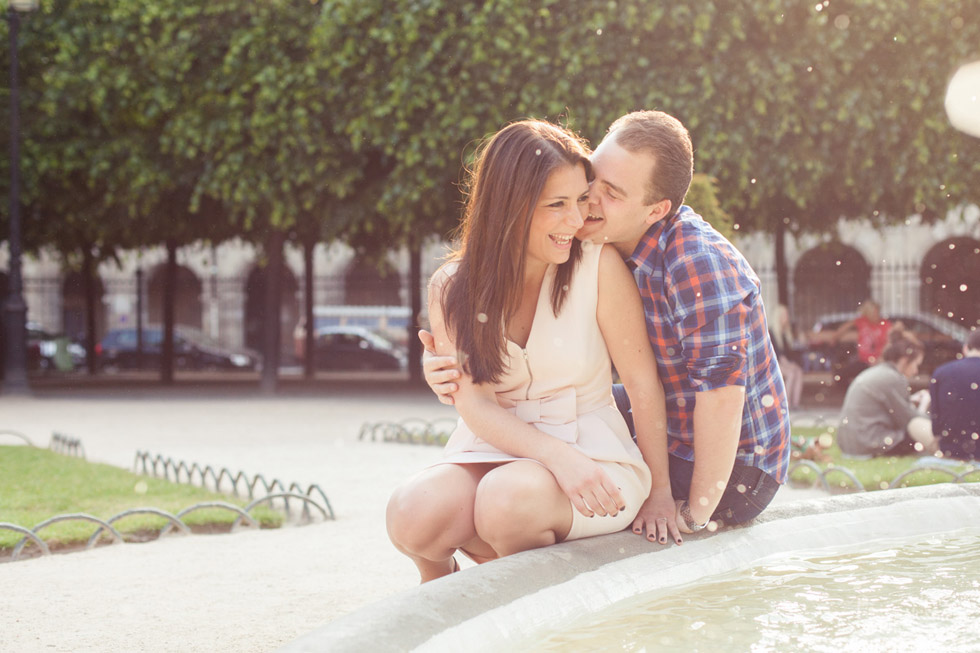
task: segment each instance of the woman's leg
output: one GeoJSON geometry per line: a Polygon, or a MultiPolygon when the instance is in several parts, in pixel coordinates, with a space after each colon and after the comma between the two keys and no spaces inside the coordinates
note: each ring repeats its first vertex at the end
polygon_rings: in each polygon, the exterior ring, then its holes
{"type": "Polygon", "coordinates": [[[498,467],[487,473],[479,483],[476,493],[474,521],[478,538],[490,545],[500,556],[549,545],[563,540],[571,528],[573,506],[549,470],[537,463],[527,460],[519,460],[498,467]]]}
{"type": "Polygon", "coordinates": [[[480,562],[496,557],[495,552],[477,537],[474,521],[474,506],[478,485],[486,473],[493,469],[494,465],[467,465],[443,464],[426,469],[396,489],[388,503],[386,521],[389,537],[397,549],[411,558],[418,568],[423,583],[453,572],[452,556],[458,548],[465,548],[469,555],[480,562]]]}
{"type": "Polygon", "coordinates": [[[802,394],[804,375],[802,367],[794,362],[784,358],[780,363],[780,368],[783,374],[788,399],[790,408],[798,408],[800,404],[802,394]]]}

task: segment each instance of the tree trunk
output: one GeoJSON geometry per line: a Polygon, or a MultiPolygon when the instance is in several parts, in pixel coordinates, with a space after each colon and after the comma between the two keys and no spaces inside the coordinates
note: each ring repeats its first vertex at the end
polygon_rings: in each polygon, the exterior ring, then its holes
{"type": "Polygon", "coordinates": [[[161,346],[161,380],[164,385],[171,385],[174,381],[174,333],[177,266],[176,254],[177,248],[176,242],[169,239],[166,243],[167,257],[164,274],[163,295],[163,336],[161,346]]]}
{"type": "Polygon", "coordinates": [[[308,380],[313,378],[315,374],[315,353],[314,349],[315,335],[315,324],[313,312],[314,302],[314,250],[316,243],[316,236],[307,236],[303,242],[304,272],[304,285],[305,289],[304,300],[304,310],[305,336],[303,352],[304,377],[308,380]]]}
{"type": "Polygon", "coordinates": [[[94,276],[95,272],[95,263],[92,251],[92,245],[87,243],[83,247],[82,268],[81,272],[86,311],[86,340],[85,344],[87,373],[94,376],[97,372],[96,349],[96,297],[94,276]]]}
{"type": "Polygon", "coordinates": [[[788,268],[786,260],[785,242],[786,234],[786,224],[782,218],[777,221],[774,238],[775,242],[775,270],[777,279],[778,299],[779,303],[789,308],[790,304],[789,287],[788,268]]]}
{"type": "Polygon", "coordinates": [[[282,277],[284,235],[281,231],[273,230],[267,243],[268,265],[266,272],[266,279],[264,303],[264,316],[263,361],[260,385],[261,391],[266,394],[274,394],[278,386],[278,370],[280,359],[281,284],[282,277]]]}
{"type": "Polygon", "coordinates": [[[409,244],[410,252],[409,290],[411,306],[411,313],[408,328],[408,367],[410,383],[423,383],[423,379],[421,363],[422,349],[421,343],[418,338],[422,308],[421,273],[421,242],[417,239],[412,239],[409,244]]]}
{"type": "Polygon", "coordinates": [[[144,311],[143,306],[144,296],[143,289],[144,285],[143,280],[144,273],[142,267],[138,267],[136,271],[136,341],[137,345],[135,365],[137,370],[142,370],[143,366],[143,361],[144,341],[143,336],[144,330],[143,317],[144,311]]]}

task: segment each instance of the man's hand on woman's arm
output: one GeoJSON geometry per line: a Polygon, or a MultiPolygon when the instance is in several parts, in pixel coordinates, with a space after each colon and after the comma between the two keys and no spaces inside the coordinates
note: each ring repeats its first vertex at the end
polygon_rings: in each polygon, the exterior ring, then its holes
{"type": "Polygon", "coordinates": [[[423,370],[425,379],[430,388],[434,392],[441,403],[448,405],[454,405],[453,393],[458,390],[458,385],[454,381],[459,378],[458,360],[452,356],[440,356],[435,353],[435,343],[433,334],[425,330],[419,330],[418,335],[424,348],[423,359],[423,370]]]}

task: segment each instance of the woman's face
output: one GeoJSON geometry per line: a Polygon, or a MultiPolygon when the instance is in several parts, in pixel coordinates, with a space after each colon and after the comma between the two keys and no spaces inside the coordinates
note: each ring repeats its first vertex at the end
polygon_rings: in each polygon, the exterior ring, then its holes
{"type": "Polygon", "coordinates": [[[540,264],[561,264],[569,259],[574,236],[584,223],[584,219],[587,214],[589,185],[583,165],[566,165],[553,171],[546,182],[536,204],[532,215],[527,252],[527,261],[529,265],[540,264]]]}

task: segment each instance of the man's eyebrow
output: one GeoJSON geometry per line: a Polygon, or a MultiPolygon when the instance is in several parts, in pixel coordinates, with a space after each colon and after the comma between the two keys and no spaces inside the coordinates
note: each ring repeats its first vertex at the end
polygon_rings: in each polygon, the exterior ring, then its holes
{"type": "Polygon", "coordinates": [[[608,181],[603,179],[604,180],[600,180],[600,183],[608,187],[614,191],[622,195],[627,195],[626,191],[618,186],[608,181]]]}

